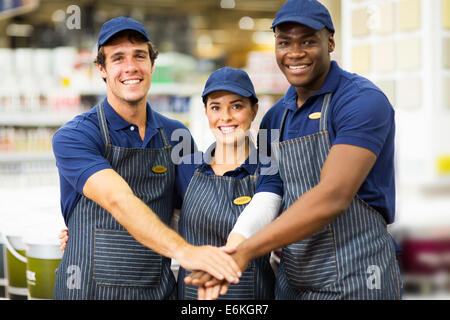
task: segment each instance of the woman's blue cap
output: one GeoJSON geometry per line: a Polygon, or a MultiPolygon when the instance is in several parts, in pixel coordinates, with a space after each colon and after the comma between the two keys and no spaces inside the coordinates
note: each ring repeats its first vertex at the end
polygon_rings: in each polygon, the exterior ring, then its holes
{"type": "Polygon", "coordinates": [[[147,41],[151,41],[149,37],[144,26],[139,22],[131,18],[120,16],[122,17],[117,17],[107,21],[103,25],[99,33],[98,38],[98,48],[103,45],[112,37],[116,34],[122,31],[127,30],[133,30],[139,33],[145,37],[147,41]]]}
{"type": "Polygon", "coordinates": [[[206,99],[208,95],[212,92],[217,91],[228,91],[239,95],[248,98],[252,98],[256,103],[258,100],[255,93],[254,87],[248,75],[245,71],[238,69],[230,67],[223,67],[211,73],[205,85],[202,95],[203,102],[206,103],[206,99]]]}
{"type": "Polygon", "coordinates": [[[335,32],[332,20],[329,12],[326,7],[316,0],[288,0],[280,9],[277,13],[271,27],[274,30],[277,25],[287,22],[292,22],[304,25],[316,30],[320,30],[325,27],[329,29],[330,31],[335,32]]]}

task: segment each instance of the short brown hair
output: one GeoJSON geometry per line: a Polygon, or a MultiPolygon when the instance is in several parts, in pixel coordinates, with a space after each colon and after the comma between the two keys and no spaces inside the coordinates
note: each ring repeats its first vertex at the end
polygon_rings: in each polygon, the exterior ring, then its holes
{"type": "Polygon", "coordinates": [[[127,37],[130,42],[136,42],[140,43],[145,42],[148,44],[149,54],[150,60],[152,65],[153,65],[159,53],[155,46],[151,42],[147,41],[144,36],[137,32],[130,30],[125,30],[118,33],[112,37],[103,45],[99,47],[96,58],[94,63],[99,64],[104,68],[105,68],[106,57],[104,51],[104,46],[116,39],[122,37],[127,37]]]}

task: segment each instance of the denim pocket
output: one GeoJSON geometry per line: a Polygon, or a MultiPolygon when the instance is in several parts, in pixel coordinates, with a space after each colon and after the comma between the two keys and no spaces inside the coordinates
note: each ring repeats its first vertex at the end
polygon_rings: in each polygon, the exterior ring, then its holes
{"type": "Polygon", "coordinates": [[[141,288],[157,286],[160,282],[162,265],[162,256],[158,254],[136,241],[127,231],[115,230],[95,229],[94,256],[94,270],[93,275],[96,282],[100,285],[126,287],[134,287],[141,288]]]}

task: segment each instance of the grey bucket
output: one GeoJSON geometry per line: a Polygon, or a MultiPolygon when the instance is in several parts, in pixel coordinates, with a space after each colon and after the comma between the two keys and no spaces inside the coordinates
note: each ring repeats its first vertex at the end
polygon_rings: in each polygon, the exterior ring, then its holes
{"type": "Polygon", "coordinates": [[[0,231],[0,298],[6,298],[6,292],[7,282],[5,268],[5,253],[6,255],[3,239],[2,233],[0,231]]]}
{"type": "Polygon", "coordinates": [[[60,230],[59,226],[58,229],[49,230],[34,235],[28,234],[24,239],[26,249],[27,265],[26,272],[27,284],[29,292],[29,299],[52,299],[56,274],[56,270],[60,263],[62,256],[57,236],[60,230]]]}

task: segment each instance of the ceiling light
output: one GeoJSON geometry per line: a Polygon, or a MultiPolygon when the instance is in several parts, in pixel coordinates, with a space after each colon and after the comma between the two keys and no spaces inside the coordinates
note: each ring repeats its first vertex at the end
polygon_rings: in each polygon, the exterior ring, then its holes
{"type": "Polygon", "coordinates": [[[245,16],[240,19],[239,24],[240,29],[248,30],[252,30],[253,29],[255,24],[253,19],[251,17],[245,16]]]}
{"type": "Polygon", "coordinates": [[[274,43],[274,36],[273,32],[265,31],[261,31],[257,32],[254,32],[252,38],[254,43],[262,45],[273,45],[274,43]]]}
{"type": "Polygon", "coordinates": [[[212,48],[213,43],[211,37],[207,35],[202,35],[198,37],[197,42],[197,46],[198,50],[208,49],[212,48]]]}
{"type": "Polygon", "coordinates": [[[30,37],[32,34],[33,30],[33,26],[28,24],[16,24],[12,23],[7,26],[6,31],[7,36],[14,37],[30,37]]]}
{"type": "Polygon", "coordinates": [[[266,31],[271,30],[271,26],[273,21],[273,19],[263,18],[259,19],[255,19],[255,29],[257,30],[266,31]]]}
{"type": "Polygon", "coordinates": [[[220,4],[221,8],[226,9],[231,9],[235,8],[235,1],[233,0],[221,0],[220,4]]]}
{"type": "Polygon", "coordinates": [[[51,17],[52,21],[56,23],[61,23],[65,20],[66,16],[66,14],[63,10],[59,9],[54,12],[53,13],[51,17]]]}

